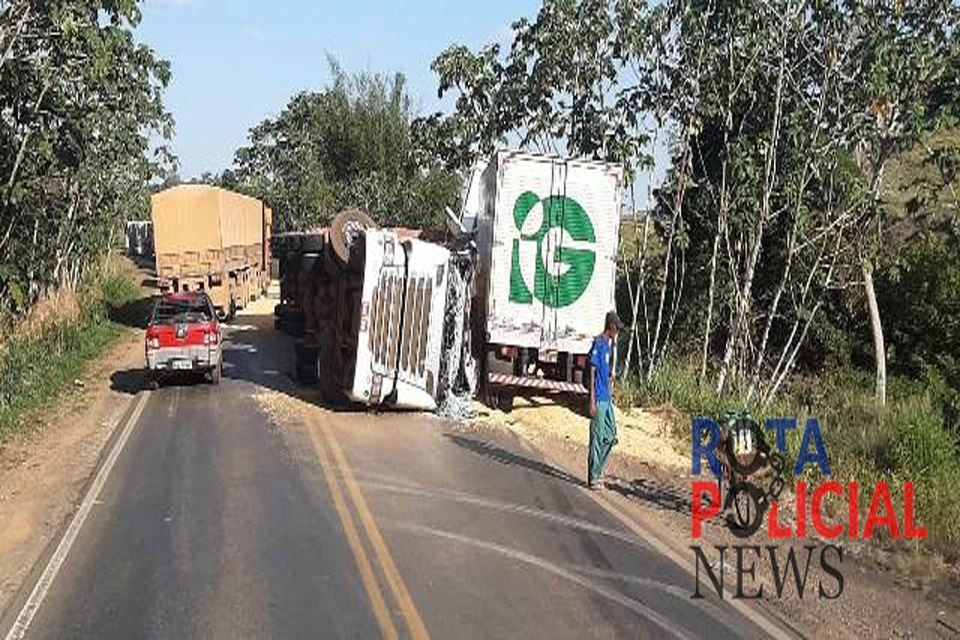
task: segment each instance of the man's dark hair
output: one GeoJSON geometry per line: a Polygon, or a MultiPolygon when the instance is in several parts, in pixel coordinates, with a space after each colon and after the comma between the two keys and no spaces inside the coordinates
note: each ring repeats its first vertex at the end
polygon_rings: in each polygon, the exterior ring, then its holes
{"type": "Polygon", "coordinates": [[[623,328],[623,323],[620,319],[616,311],[609,311],[606,315],[604,329],[609,329],[614,327],[619,330],[623,328]]]}

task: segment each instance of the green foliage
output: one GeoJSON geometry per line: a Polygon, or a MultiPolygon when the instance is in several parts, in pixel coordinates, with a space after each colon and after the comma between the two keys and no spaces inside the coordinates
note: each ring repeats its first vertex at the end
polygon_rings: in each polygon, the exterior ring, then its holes
{"type": "Polygon", "coordinates": [[[519,146],[547,153],[565,152],[571,155],[598,158],[622,163],[629,175],[650,160],[644,148],[649,138],[636,97],[619,92],[618,81],[628,67],[619,16],[608,0],[546,0],[532,22],[523,17],[512,24],[513,40],[508,52],[502,52],[499,44],[489,44],[475,53],[462,45],[451,45],[436,58],[431,66],[439,78],[439,97],[453,91],[457,92],[456,111],[448,116],[435,114],[418,122],[422,128],[435,130],[434,139],[441,141],[435,150],[450,167],[465,168],[477,157],[505,143],[509,134],[519,138],[519,146]]]}
{"type": "Polygon", "coordinates": [[[12,1],[0,3],[0,176],[0,312],[22,313],[45,291],[66,284],[74,287],[108,247],[121,240],[124,220],[143,217],[147,207],[146,184],[170,159],[162,145],[151,152],[151,142],[168,136],[173,122],[161,103],[161,93],[169,78],[169,66],[147,47],[135,41],[133,31],[140,19],[139,4],[133,0],[59,0],[54,2],[12,1]]]}
{"type": "Polygon", "coordinates": [[[221,185],[256,195],[273,208],[278,230],[291,230],[326,224],[339,210],[355,207],[365,209],[381,224],[417,226],[440,226],[446,206],[455,206],[459,190],[458,177],[442,168],[438,159],[417,146],[421,139],[412,128],[414,113],[404,76],[398,73],[391,78],[366,72],[348,76],[331,58],[332,84],[320,92],[303,92],[293,97],[277,118],[265,120],[250,131],[250,145],[237,150],[234,169],[225,172],[217,179],[221,185]]]}
{"type": "Polygon", "coordinates": [[[956,389],[960,389],[960,261],[957,257],[958,236],[951,234],[926,234],[904,247],[895,263],[883,271],[879,283],[884,294],[881,300],[883,313],[891,343],[891,364],[898,370],[918,378],[928,374],[939,376],[956,389]]]}
{"type": "Polygon", "coordinates": [[[110,313],[137,298],[138,288],[128,272],[109,267],[102,262],[100,268],[89,273],[79,293],[80,314],[75,318],[55,322],[35,334],[10,336],[0,347],[0,444],[17,429],[25,427],[33,412],[71,388],[73,380],[82,373],[87,364],[96,357],[124,331],[122,327],[109,320],[110,313]]]}
{"type": "MultiPolygon", "coordinates": [[[[798,418],[798,429],[787,438],[787,460],[795,460],[806,417],[815,416],[820,423],[835,479],[842,482],[859,481],[862,487],[871,487],[880,479],[893,484],[895,501],[900,500],[899,485],[905,480],[913,481],[916,493],[917,521],[929,528],[929,547],[952,559],[960,557],[960,499],[955,490],[960,478],[960,454],[957,435],[945,426],[944,415],[957,400],[946,385],[926,384],[904,378],[891,379],[890,399],[886,408],[877,405],[869,386],[870,375],[854,369],[838,369],[818,379],[805,379],[797,382],[772,405],[764,409],[740,396],[728,394],[718,397],[711,388],[697,383],[695,370],[688,364],[670,360],[649,379],[633,379],[620,394],[620,399],[646,406],[670,405],[679,411],[672,425],[673,436],[689,443],[691,416],[718,417],[729,411],[748,410],[755,418],[789,416],[798,418]]],[[[869,505],[861,494],[861,510],[865,511],[869,505]]],[[[788,465],[787,475],[792,475],[792,466],[788,465]]],[[[816,472],[808,467],[807,474],[816,472]]]]}
{"type": "MultiPolygon", "coordinates": [[[[716,384],[771,400],[798,373],[807,376],[839,363],[869,364],[870,330],[863,313],[862,275],[865,264],[877,275],[881,304],[899,304],[896,292],[887,293],[884,275],[911,228],[957,219],[931,207],[957,206],[955,181],[960,153],[931,134],[957,122],[960,9],[948,0],[925,0],[912,3],[676,0],[648,4],[602,0],[545,0],[535,19],[515,21],[510,44],[492,43],[476,50],[454,43],[433,60],[440,96],[455,95],[455,112],[422,119],[417,124],[449,167],[463,168],[476,156],[508,141],[537,150],[588,156],[623,163],[629,180],[650,165],[650,134],[669,139],[670,167],[648,214],[652,230],[647,250],[636,250],[636,238],[623,250],[617,302],[634,327],[636,362],[650,375],[674,346],[684,353],[702,352],[702,369],[716,375],[716,384]],[[926,139],[931,147],[918,162],[934,167],[943,180],[904,187],[883,188],[887,167],[926,139]]],[[[894,335],[891,341],[898,352],[913,349],[894,335]]],[[[934,321],[948,311],[927,314],[934,321]]],[[[912,257],[915,274],[923,269],[912,257]]]]}

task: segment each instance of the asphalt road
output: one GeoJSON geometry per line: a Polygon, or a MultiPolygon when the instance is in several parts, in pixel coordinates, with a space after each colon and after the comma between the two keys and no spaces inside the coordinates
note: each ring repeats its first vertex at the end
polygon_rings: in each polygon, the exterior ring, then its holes
{"type": "MultiPolygon", "coordinates": [[[[575,479],[526,451],[508,436],[460,430],[429,416],[319,411],[309,420],[270,420],[254,396],[264,388],[292,395],[300,393],[289,379],[290,341],[269,328],[269,318],[241,320],[252,324],[231,329],[222,385],[191,381],[151,391],[97,498],[24,633],[27,638],[554,638],[763,637],[765,633],[724,602],[691,601],[692,577],[601,507],[575,479]]],[[[137,372],[118,372],[116,379],[136,391],[137,372]]]]}

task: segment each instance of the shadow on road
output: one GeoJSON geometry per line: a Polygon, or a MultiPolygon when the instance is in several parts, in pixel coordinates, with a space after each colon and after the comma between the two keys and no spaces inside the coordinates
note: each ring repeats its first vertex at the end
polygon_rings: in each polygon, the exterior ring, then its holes
{"type": "Polygon", "coordinates": [[[505,465],[522,467],[552,478],[564,481],[579,486],[585,486],[583,481],[560,469],[544,462],[532,459],[483,441],[455,434],[444,434],[447,438],[457,445],[472,452],[505,465]]]}
{"type": "Polygon", "coordinates": [[[689,495],[689,490],[685,493],[679,488],[655,481],[648,478],[637,478],[631,481],[624,481],[608,484],[609,489],[629,499],[635,500],[660,509],[671,511],[690,516],[692,508],[689,495]]]}
{"type": "Polygon", "coordinates": [[[112,390],[133,395],[146,388],[147,377],[144,368],[138,368],[134,369],[119,370],[110,375],[112,390]]]}
{"type": "Polygon", "coordinates": [[[246,381],[337,412],[352,412],[367,410],[349,402],[323,397],[316,385],[300,382],[295,375],[295,339],[274,328],[274,315],[254,315],[236,315],[227,327],[224,345],[224,378],[246,381]]]}
{"type": "MultiPolygon", "coordinates": [[[[111,374],[111,389],[123,393],[134,395],[141,391],[151,388],[150,379],[146,368],[135,368],[124,370],[119,370],[111,374]]],[[[205,373],[197,371],[184,371],[171,373],[161,376],[157,381],[158,388],[171,387],[188,387],[210,383],[205,373]]]]}
{"type": "MultiPolygon", "coordinates": [[[[557,406],[563,407],[583,418],[589,418],[589,404],[587,396],[560,392],[552,392],[540,389],[534,390],[519,389],[514,392],[514,398],[523,399],[524,403],[532,407],[557,406]]],[[[494,392],[498,388],[494,386],[494,392]]]]}

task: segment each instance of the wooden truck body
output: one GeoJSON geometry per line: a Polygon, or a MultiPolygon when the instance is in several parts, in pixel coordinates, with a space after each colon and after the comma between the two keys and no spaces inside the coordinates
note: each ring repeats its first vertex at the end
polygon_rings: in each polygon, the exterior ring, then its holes
{"type": "Polygon", "coordinates": [[[172,292],[203,291],[209,295],[220,315],[229,316],[262,294],[268,285],[269,241],[272,224],[272,213],[262,202],[254,198],[209,185],[179,185],[153,195],[151,201],[157,276],[164,287],[172,292]]]}

